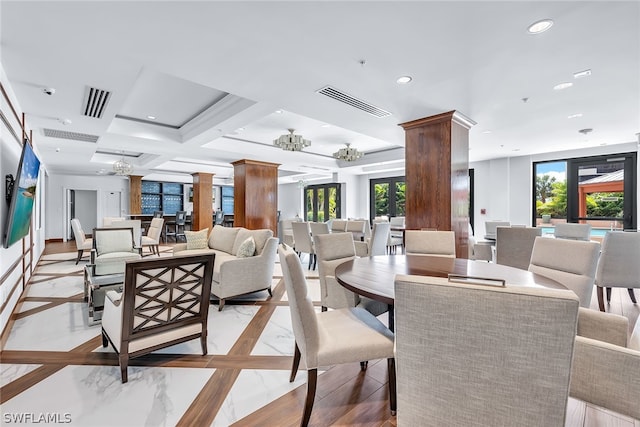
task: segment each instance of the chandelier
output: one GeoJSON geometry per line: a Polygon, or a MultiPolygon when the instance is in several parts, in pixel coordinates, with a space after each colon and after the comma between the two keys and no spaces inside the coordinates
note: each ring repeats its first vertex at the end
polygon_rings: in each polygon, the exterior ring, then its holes
{"type": "Polygon", "coordinates": [[[124,157],[121,158],[113,163],[113,168],[114,172],[118,175],[128,176],[129,175],[133,172],[133,166],[129,163],[125,161],[124,157]]]}
{"type": "Polygon", "coordinates": [[[346,148],[340,148],[337,152],[333,153],[333,157],[339,160],[350,162],[357,160],[364,156],[364,153],[359,151],[356,149],[350,147],[350,143],[346,143],[346,148]]]}
{"type": "Polygon", "coordinates": [[[301,135],[294,135],[294,129],[288,129],[289,134],[282,135],[278,138],[274,140],[273,144],[278,147],[286,151],[301,151],[302,149],[311,145],[311,141],[303,138],[301,135]]]}

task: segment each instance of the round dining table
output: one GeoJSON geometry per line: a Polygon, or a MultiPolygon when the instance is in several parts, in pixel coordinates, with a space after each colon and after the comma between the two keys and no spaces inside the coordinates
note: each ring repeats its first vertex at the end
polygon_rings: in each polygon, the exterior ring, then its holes
{"type": "Polygon", "coordinates": [[[396,275],[412,275],[442,277],[453,275],[463,278],[472,278],[481,282],[494,281],[503,281],[510,286],[516,286],[544,288],[567,289],[563,285],[549,278],[524,270],[508,266],[483,261],[422,255],[382,255],[370,257],[357,258],[345,262],[336,267],[335,272],[336,280],[347,289],[365,297],[388,304],[389,308],[389,328],[393,330],[394,283],[396,275]]]}

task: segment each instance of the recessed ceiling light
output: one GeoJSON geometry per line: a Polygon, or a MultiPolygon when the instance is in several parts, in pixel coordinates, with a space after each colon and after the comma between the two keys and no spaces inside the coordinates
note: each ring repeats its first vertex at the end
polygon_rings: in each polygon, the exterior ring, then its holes
{"type": "Polygon", "coordinates": [[[486,134],[490,134],[493,132],[490,130],[485,130],[481,133],[486,134]]]}
{"type": "Polygon", "coordinates": [[[150,115],[149,116],[148,114],[147,119],[151,120],[155,120],[156,118],[156,116],[150,115]]]}
{"type": "Polygon", "coordinates": [[[244,127],[240,127],[236,129],[238,130],[236,131],[241,132],[245,130],[245,129],[244,127]]]}
{"type": "Polygon", "coordinates": [[[332,126],[329,124],[324,124],[320,126],[323,128],[328,128],[332,126]]]}
{"type": "Polygon", "coordinates": [[[396,82],[399,84],[406,84],[412,81],[412,77],[410,76],[402,76],[398,78],[397,78],[396,82]]]}
{"type": "Polygon", "coordinates": [[[554,90],[562,90],[570,87],[573,86],[573,83],[569,82],[564,82],[559,84],[558,84],[553,87],[554,90]]]}
{"type": "Polygon", "coordinates": [[[591,75],[591,70],[589,69],[581,71],[580,71],[573,74],[574,78],[577,78],[575,79],[586,77],[591,75]]]}
{"type": "Polygon", "coordinates": [[[583,114],[581,113],[575,113],[577,114],[572,114],[567,117],[569,119],[578,118],[583,116],[583,114]]]}
{"type": "Polygon", "coordinates": [[[553,21],[550,19],[544,19],[535,22],[529,26],[527,30],[529,34],[539,34],[543,32],[548,30],[553,25],[553,21]]]}
{"type": "Polygon", "coordinates": [[[283,110],[276,110],[275,113],[280,114],[284,113],[283,112],[283,110]]]}

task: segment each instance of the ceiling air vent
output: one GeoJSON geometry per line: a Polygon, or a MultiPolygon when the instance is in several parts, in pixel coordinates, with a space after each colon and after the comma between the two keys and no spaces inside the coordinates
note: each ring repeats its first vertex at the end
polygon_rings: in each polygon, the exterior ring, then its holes
{"type": "Polygon", "coordinates": [[[54,129],[44,128],[43,130],[45,136],[55,138],[95,143],[99,140],[99,136],[90,134],[81,133],[65,131],[58,130],[54,129]]]}
{"type": "Polygon", "coordinates": [[[83,105],[83,115],[101,119],[112,92],[91,87],[87,87],[85,94],[83,105]]]}
{"type": "Polygon", "coordinates": [[[325,86],[316,92],[351,106],[359,109],[379,118],[390,116],[391,113],[382,109],[367,103],[330,86],[325,86]]]}

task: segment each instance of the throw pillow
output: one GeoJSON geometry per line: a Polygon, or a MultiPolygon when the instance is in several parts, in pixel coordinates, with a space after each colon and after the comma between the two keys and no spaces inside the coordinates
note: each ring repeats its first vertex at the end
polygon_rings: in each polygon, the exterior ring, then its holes
{"type": "Polygon", "coordinates": [[[251,257],[254,255],[255,251],[255,247],[256,247],[254,238],[253,237],[249,237],[241,244],[236,255],[238,258],[251,257]]]}
{"type": "Polygon", "coordinates": [[[199,231],[184,231],[185,236],[187,243],[187,250],[196,249],[204,249],[208,248],[208,229],[204,229],[199,231]]]}

